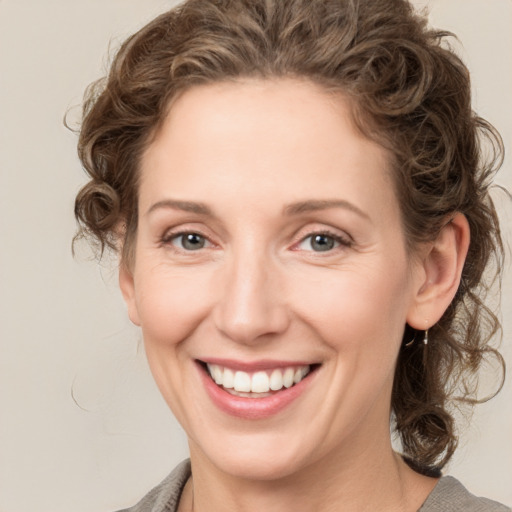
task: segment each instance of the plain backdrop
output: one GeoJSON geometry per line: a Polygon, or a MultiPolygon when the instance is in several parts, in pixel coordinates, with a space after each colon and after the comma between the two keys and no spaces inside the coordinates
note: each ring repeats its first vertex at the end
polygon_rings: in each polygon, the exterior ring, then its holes
{"type": "MultiPolygon", "coordinates": [[[[73,199],[84,179],[76,154],[76,135],[64,128],[62,118],[68,109],[71,124],[79,119],[79,107],[85,86],[103,74],[111,51],[128,35],[174,3],[159,0],[0,0],[0,461],[0,512],[106,512],[132,504],[164,477],[178,461],[187,456],[186,439],[157,392],[148,371],[137,330],[130,325],[117,287],[116,262],[106,261],[100,265],[89,259],[85,248],[73,260],[69,246],[74,232],[73,199]]],[[[508,0],[417,0],[417,6],[429,6],[432,25],[452,30],[461,37],[458,49],[472,71],[475,92],[474,107],[500,129],[508,151],[512,145],[512,2],[508,0]]],[[[478,408],[472,420],[464,424],[460,448],[447,471],[461,479],[472,491],[512,505],[512,381],[511,377],[499,397],[478,408]]],[[[503,353],[512,368],[512,271],[509,257],[505,271],[503,307],[504,330],[503,353]]],[[[508,245],[512,244],[512,205],[496,192],[508,245]]],[[[511,159],[507,161],[496,181],[512,190],[511,159]]],[[[481,381],[484,388],[494,379],[492,372],[481,381]]]]}

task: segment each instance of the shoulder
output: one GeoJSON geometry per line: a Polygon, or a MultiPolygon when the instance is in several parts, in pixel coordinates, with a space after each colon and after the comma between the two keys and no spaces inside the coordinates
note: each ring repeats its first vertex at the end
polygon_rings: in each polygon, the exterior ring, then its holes
{"type": "Polygon", "coordinates": [[[423,505],[418,512],[444,512],[448,511],[453,512],[512,512],[511,508],[491,500],[474,496],[456,479],[450,476],[446,476],[441,478],[423,505]]]}
{"type": "Polygon", "coordinates": [[[154,488],[135,505],[132,507],[117,512],[176,512],[181,493],[191,473],[190,464],[190,460],[185,460],[178,465],[159,485],[154,488]]]}

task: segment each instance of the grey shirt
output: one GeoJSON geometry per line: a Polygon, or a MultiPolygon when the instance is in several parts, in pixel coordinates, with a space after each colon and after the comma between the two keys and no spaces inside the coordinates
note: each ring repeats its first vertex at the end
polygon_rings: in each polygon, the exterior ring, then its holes
{"type": "MultiPolygon", "coordinates": [[[[469,493],[461,483],[453,477],[446,476],[441,478],[418,512],[512,512],[511,508],[485,498],[480,498],[469,493]]],[[[182,491],[190,475],[190,461],[186,460],[179,464],[165,480],[147,494],[139,503],[132,507],[118,512],[176,512],[182,491]]]]}

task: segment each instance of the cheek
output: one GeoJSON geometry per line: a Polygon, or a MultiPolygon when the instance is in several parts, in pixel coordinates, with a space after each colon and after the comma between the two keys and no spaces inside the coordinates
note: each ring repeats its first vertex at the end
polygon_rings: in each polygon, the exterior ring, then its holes
{"type": "Polygon", "coordinates": [[[190,334],[207,314],[211,300],[210,286],[200,273],[172,271],[163,268],[143,270],[136,278],[137,300],[137,307],[146,344],[170,346],[180,342],[190,334]]]}
{"type": "Polygon", "coordinates": [[[407,300],[406,296],[407,284],[404,272],[388,270],[384,271],[381,265],[359,268],[345,269],[339,272],[334,271],[330,277],[323,281],[330,284],[321,286],[304,277],[294,293],[297,298],[301,297],[300,315],[308,324],[313,325],[319,330],[323,339],[337,351],[354,350],[359,351],[366,348],[388,355],[390,354],[389,347],[399,343],[405,324],[407,308],[407,300]]]}

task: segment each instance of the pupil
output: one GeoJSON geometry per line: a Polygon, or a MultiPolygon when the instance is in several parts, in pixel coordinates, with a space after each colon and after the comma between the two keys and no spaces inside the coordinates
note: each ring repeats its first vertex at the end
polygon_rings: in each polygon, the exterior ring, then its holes
{"type": "Polygon", "coordinates": [[[312,241],[312,248],[316,251],[326,251],[331,250],[334,246],[334,241],[331,237],[324,235],[315,235],[312,241]]]}
{"type": "Polygon", "coordinates": [[[203,248],[205,244],[204,238],[197,234],[192,234],[194,233],[190,234],[184,235],[183,240],[183,247],[186,249],[195,250],[203,248]]]}

